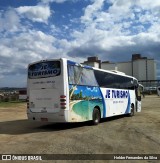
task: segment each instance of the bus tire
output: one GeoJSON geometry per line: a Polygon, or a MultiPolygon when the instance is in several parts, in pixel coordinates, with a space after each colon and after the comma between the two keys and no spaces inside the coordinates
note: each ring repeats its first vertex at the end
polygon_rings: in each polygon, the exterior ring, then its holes
{"type": "Polygon", "coordinates": [[[131,113],[129,113],[130,118],[131,117],[134,116],[135,112],[134,114],[135,111],[133,103],[131,106],[131,113]]]}
{"type": "Polygon", "coordinates": [[[92,124],[94,125],[98,125],[100,122],[101,116],[100,112],[98,108],[94,108],[92,118],[92,124]]]}

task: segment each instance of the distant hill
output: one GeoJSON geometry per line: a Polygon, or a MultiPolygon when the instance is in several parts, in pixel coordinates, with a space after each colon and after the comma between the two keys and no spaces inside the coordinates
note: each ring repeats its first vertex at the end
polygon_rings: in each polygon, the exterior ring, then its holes
{"type": "Polygon", "coordinates": [[[0,90],[0,92],[9,92],[22,90],[26,90],[25,86],[24,88],[10,87],[1,87],[0,90]]]}

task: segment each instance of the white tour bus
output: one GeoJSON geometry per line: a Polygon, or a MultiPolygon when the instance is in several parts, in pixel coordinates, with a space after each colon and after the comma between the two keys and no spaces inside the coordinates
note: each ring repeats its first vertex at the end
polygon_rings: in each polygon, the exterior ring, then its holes
{"type": "Polygon", "coordinates": [[[127,114],[133,116],[135,111],[140,112],[141,110],[141,98],[138,81],[133,77],[125,75],[124,73],[108,71],[87,66],[82,65],[68,60],[64,58],[53,60],[45,60],[29,64],[28,69],[28,79],[27,96],[28,100],[27,105],[27,111],[28,119],[36,121],[59,122],[79,122],[92,120],[93,124],[98,124],[101,118],[109,117],[118,115],[127,114]]]}

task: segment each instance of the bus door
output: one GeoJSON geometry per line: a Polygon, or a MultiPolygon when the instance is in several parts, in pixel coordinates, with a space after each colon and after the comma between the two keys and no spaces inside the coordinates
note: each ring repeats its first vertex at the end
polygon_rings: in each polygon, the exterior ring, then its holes
{"type": "Polygon", "coordinates": [[[159,97],[160,95],[160,86],[157,87],[157,93],[159,97]]]}
{"type": "Polygon", "coordinates": [[[135,92],[136,90],[136,110],[137,112],[141,112],[141,96],[140,87],[138,87],[140,86],[136,87],[135,92]]]}

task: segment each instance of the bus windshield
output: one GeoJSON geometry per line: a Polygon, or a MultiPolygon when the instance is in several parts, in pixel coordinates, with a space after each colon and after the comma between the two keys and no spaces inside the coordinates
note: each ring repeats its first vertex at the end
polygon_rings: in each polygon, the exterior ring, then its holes
{"type": "Polygon", "coordinates": [[[59,76],[61,72],[60,61],[44,61],[42,62],[36,63],[29,66],[28,71],[28,78],[32,79],[45,78],[50,77],[59,76]]]}

